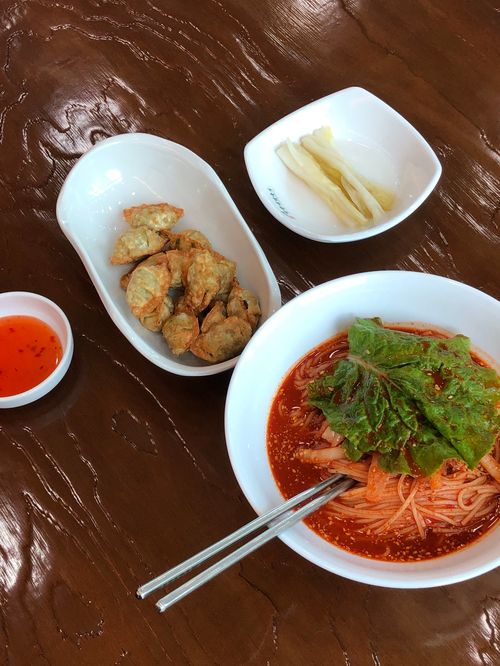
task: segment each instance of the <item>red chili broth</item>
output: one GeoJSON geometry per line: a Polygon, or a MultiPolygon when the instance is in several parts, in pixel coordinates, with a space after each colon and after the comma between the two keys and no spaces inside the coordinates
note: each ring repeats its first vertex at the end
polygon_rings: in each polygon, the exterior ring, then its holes
{"type": "MultiPolygon", "coordinates": [[[[301,392],[294,384],[296,373],[303,364],[314,358],[314,367],[330,358],[333,364],[336,358],[348,349],[347,333],[341,333],[313,349],[298,362],[285,378],[273,400],[267,427],[267,447],[269,459],[274,478],[282,494],[287,499],[327,478],[330,474],[326,469],[300,460],[294,456],[298,450],[317,444],[311,424],[307,426],[291,425],[288,414],[282,416],[277,407],[279,397],[283,400],[288,411],[301,404],[301,392]]],[[[435,558],[463,548],[483,535],[496,523],[500,516],[500,502],[496,502],[496,509],[481,520],[453,535],[435,533],[428,528],[425,539],[414,539],[406,537],[378,537],[363,533],[355,521],[334,516],[322,507],[305,521],[308,526],[327,541],[357,555],[379,560],[406,562],[435,558]]],[[[399,326],[387,326],[392,329],[414,334],[444,338],[449,337],[442,332],[430,329],[418,329],[399,326]]],[[[490,367],[480,357],[472,352],[471,357],[479,366],[490,367]]]]}

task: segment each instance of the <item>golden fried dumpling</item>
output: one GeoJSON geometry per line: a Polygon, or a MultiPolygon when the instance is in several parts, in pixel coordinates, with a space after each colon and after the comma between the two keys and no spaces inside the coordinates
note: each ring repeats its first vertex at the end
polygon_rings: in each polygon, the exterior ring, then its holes
{"type": "MultiPolygon", "coordinates": [[[[161,263],[166,263],[168,268],[168,263],[164,252],[153,254],[141,263],[143,265],[153,265],[161,263]]],[[[120,277],[119,283],[121,288],[126,291],[128,285],[132,274],[135,269],[139,264],[135,264],[137,265],[133,267],[120,277]]]]}
{"type": "Polygon", "coordinates": [[[166,232],[172,228],[184,213],[183,209],[175,207],[167,203],[161,203],[157,204],[145,204],[124,209],[123,214],[126,221],[132,228],[145,227],[160,232],[166,232]]]}
{"type": "Polygon", "coordinates": [[[168,318],[162,329],[162,333],[172,353],[176,356],[178,356],[188,351],[190,347],[195,341],[199,334],[199,325],[197,317],[194,314],[185,312],[177,312],[168,318]]]}
{"type": "Polygon", "coordinates": [[[171,274],[171,288],[179,288],[183,286],[183,275],[186,270],[187,264],[189,260],[187,255],[179,250],[168,250],[166,253],[168,267],[171,274]]]}
{"type": "Polygon", "coordinates": [[[206,308],[215,297],[219,290],[220,286],[220,277],[215,256],[208,250],[192,250],[190,254],[190,260],[184,275],[185,295],[187,304],[190,305],[195,312],[200,312],[206,308]]]}
{"type": "Polygon", "coordinates": [[[211,326],[222,321],[226,318],[226,309],[225,304],[221,301],[216,301],[213,306],[204,318],[201,327],[201,333],[207,332],[211,326]]]}
{"type": "Polygon", "coordinates": [[[138,264],[137,267],[142,266],[165,265],[168,269],[168,260],[165,252],[158,252],[148,257],[138,264]]]}
{"type": "Polygon", "coordinates": [[[165,238],[153,230],[143,227],[138,227],[121,235],[115,243],[113,251],[110,260],[112,264],[125,264],[133,262],[145,256],[152,255],[160,251],[165,244],[165,238]]]}
{"type": "Polygon", "coordinates": [[[190,347],[191,352],[200,358],[211,363],[218,363],[237,356],[243,349],[249,340],[252,334],[252,330],[250,324],[246,321],[237,317],[231,316],[210,326],[207,332],[202,334],[197,337],[190,347]]]}
{"type": "Polygon", "coordinates": [[[132,273],[126,292],[126,300],[133,314],[137,317],[142,317],[154,311],[162,302],[168,290],[170,282],[170,274],[165,263],[152,263],[142,262],[132,273]]]}
{"type": "Polygon", "coordinates": [[[174,303],[172,298],[167,294],[157,308],[150,313],[142,316],[139,318],[142,325],[149,330],[153,332],[160,332],[166,321],[174,312],[174,303]]]}
{"type": "Polygon", "coordinates": [[[227,310],[228,316],[236,316],[248,321],[253,331],[255,330],[259,321],[261,315],[261,311],[258,299],[251,291],[244,289],[236,282],[230,292],[227,304],[227,310]]]}
{"type": "Polygon", "coordinates": [[[211,244],[205,235],[200,231],[193,229],[189,229],[179,233],[172,233],[168,234],[171,243],[171,247],[182,252],[188,252],[192,249],[211,249],[211,244]]]}
{"type": "Polygon", "coordinates": [[[230,291],[231,291],[236,274],[236,263],[228,259],[222,255],[216,252],[212,252],[216,260],[217,267],[217,271],[219,278],[219,288],[215,298],[227,302],[230,291]]]}

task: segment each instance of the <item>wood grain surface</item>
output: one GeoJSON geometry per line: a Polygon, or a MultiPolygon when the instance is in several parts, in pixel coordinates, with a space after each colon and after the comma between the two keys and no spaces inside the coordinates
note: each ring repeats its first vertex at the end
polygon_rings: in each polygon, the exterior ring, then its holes
{"type": "Polygon", "coordinates": [[[123,132],[146,131],[186,145],[215,167],[265,252],[277,276],[284,301],[325,280],[355,272],[389,268],[431,272],[463,281],[499,298],[499,276],[499,6],[492,0],[260,0],[66,0],[1,0],[0,17],[0,290],[32,290],[55,300],[68,314],[75,336],[75,355],[69,372],[57,389],[36,404],[0,413],[0,665],[222,664],[386,666],[498,663],[500,651],[500,578],[497,571],[458,585],[422,591],[387,590],[350,582],[313,566],[276,540],[164,614],[157,614],[152,602],[135,600],[136,586],[254,517],[230,469],[224,441],[223,409],[230,373],[197,380],[166,374],[144,359],[114,327],[80,261],[56,224],[55,201],[65,177],[77,158],[99,140],[123,132]],[[430,142],[444,165],[438,188],[409,220],[381,236],[348,245],[326,245],[305,240],[278,224],[261,205],[246,174],[242,153],[245,143],[274,120],[314,99],[353,84],[367,88],[403,114],[430,142]]]}

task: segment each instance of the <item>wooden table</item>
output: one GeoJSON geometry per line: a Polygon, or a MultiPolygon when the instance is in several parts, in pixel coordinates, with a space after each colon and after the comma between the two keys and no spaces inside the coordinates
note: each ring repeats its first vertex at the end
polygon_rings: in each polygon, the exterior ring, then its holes
{"type": "Polygon", "coordinates": [[[253,514],[234,479],[225,448],[222,413],[230,373],[198,380],[166,374],[144,359],[114,327],[80,261],[55,222],[55,201],[66,174],[81,154],[103,138],[122,132],[145,131],[185,144],[215,167],[265,252],[277,276],[284,301],[320,282],[350,273],[388,268],[432,272],[463,281],[499,297],[498,4],[490,0],[340,1],[288,0],[183,2],[174,0],[3,0],[0,10],[2,66],[0,74],[0,290],[35,290],[58,302],[70,319],[75,337],[75,356],[67,376],[55,391],[33,405],[0,413],[0,663],[13,665],[202,664],[330,664],[361,665],[494,664],[500,652],[498,571],[456,586],[420,591],[385,590],[358,584],[321,571],[276,540],[161,617],[150,601],[138,602],[133,594],[138,584],[252,518],[253,514]],[[366,87],[404,115],[430,142],[443,164],[443,175],[435,192],[407,222],[380,236],[354,244],[328,245],[307,241],[278,224],[261,205],[246,174],[242,153],[245,143],[274,120],[314,99],[351,85],[366,87]]]}

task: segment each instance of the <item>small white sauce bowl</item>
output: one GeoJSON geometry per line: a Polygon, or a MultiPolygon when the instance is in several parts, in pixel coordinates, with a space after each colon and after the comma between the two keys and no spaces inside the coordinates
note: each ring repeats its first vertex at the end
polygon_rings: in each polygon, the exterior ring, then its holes
{"type": "Polygon", "coordinates": [[[422,204],[436,186],[442,170],[438,159],[429,144],[411,124],[391,107],[368,91],[358,87],[352,87],[331,94],[308,104],[280,119],[252,139],[245,147],[244,156],[248,173],[254,189],[268,211],[280,222],[296,233],[310,239],[327,243],[353,242],[379,234],[399,224],[422,204]],[[340,222],[328,205],[302,181],[288,170],[276,153],[276,148],[287,139],[295,141],[323,126],[331,126],[336,146],[349,162],[362,176],[395,193],[393,208],[382,215],[375,225],[364,228],[353,229],[340,222]]]}
{"type": "Polygon", "coordinates": [[[9,396],[0,397],[0,409],[19,407],[35,401],[47,394],[60,382],[68,370],[73,354],[73,338],[71,328],[68,319],[60,307],[50,300],[36,293],[19,291],[15,292],[7,292],[0,294],[0,318],[11,316],[30,316],[41,320],[47,324],[57,335],[61,344],[63,354],[59,363],[50,375],[41,382],[27,391],[9,396]]]}

